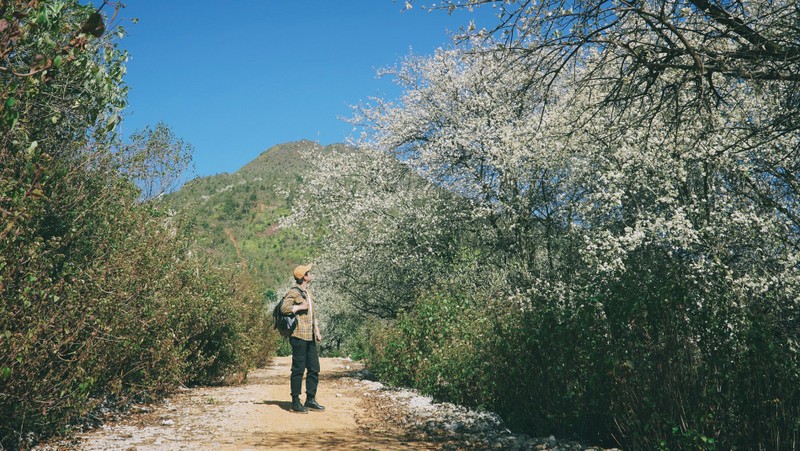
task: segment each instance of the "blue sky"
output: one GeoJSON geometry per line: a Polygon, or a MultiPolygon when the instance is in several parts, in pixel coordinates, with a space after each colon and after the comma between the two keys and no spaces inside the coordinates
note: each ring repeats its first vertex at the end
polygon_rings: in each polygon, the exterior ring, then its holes
{"type": "Polygon", "coordinates": [[[376,69],[396,64],[407,54],[429,55],[437,48],[449,46],[451,33],[468,24],[473,17],[468,11],[453,13],[423,11],[416,3],[413,9],[402,12],[404,3],[390,0],[303,1],[251,0],[228,2],[200,0],[130,1],[120,14],[128,34],[119,44],[130,52],[126,82],[129,87],[129,105],[126,111],[123,132],[127,133],[161,121],[167,123],[180,138],[194,146],[194,162],[198,176],[235,171],[273,145],[303,139],[317,141],[324,145],[343,141],[352,133],[352,126],[338,119],[352,114],[350,107],[373,96],[393,98],[398,94],[390,79],[376,79],[376,69]]]}

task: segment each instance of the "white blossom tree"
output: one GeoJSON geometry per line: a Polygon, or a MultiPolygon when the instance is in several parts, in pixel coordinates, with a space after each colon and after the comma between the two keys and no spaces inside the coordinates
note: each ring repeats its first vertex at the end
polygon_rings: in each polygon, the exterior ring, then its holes
{"type": "Polygon", "coordinates": [[[322,225],[329,229],[319,283],[327,285],[323,292],[341,291],[341,296],[356,304],[360,314],[391,318],[412,304],[418,287],[424,286],[437,277],[445,277],[451,265],[459,257],[458,231],[470,227],[470,222],[464,211],[453,206],[459,202],[450,193],[423,181],[406,167],[387,155],[365,148],[357,151],[352,149],[312,158],[308,163],[315,165],[314,177],[305,183],[304,201],[298,204],[283,226],[318,227],[322,225]]]}
{"type": "Polygon", "coordinates": [[[800,44],[797,23],[800,13],[795,2],[786,0],[590,0],[586,1],[552,0],[446,0],[431,8],[452,11],[459,8],[494,8],[498,21],[483,28],[470,27],[463,36],[495,37],[508,48],[527,60],[538,82],[546,83],[553,80],[573,62],[580,61],[587,50],[597,51],[602,61],[601,66],[614,68],[613,72],[585,73],[582,83],[605,78],[613,86],[605,96],[596,98],[599,103],[625,103],[652,95],[651,114],[665,107],[678,111],[702,107],[712,107],[726,98],[725,86],[732,81],[739,81],[779,97],[783,110],[762,124],[761,131],[776,132],[797,129],[797,84],[800,80],[800,44]]]}
{"type": "MultiPolygon", "coordinates": [[[[518,258],[525,271],[553,270],[553,241],[557,231],[569,228],[572,220],[569,206],[580,194],[565,184],[570,168],[564,163],[568,158],[558,141],[563,133],[553,114],[543,115],[542,92],[529,84],[530,76],[526,67],[518,63],[512,54],[497,51],[484,52],[456,50],[440,51],[430,58],[410,57],[400,66],[387,71],[405,92],[398,106],[376,98],[373,105],[360,107],[353,121],[371,131],[364,136],[360,146],[376,149],[393,157],[431,183],[468,201],[469,214],[491,230],[491,250],[518,258]]],[[[496,261],[508,261],[503,256],[496,261]]]]}
{"type": "MultiPolygon", "coordinates": [[[[596,91],[585,107],[593,112],[603,109],[636,111],[637,115],[629,117],[627,127],[647,128],[653,119],[678,132],[695,121],[726,114],[741,97],[735,92],[745,89],[764,109],[750,108],[751,114],[728,122],[739,130],[736,138],[725,143],[732,151],[773,147],[772,155],[751,155],[765,182],[788,197],[797,198],[796,166],[791,165],[799,145],[797,139],[787,140],[786,135],[796,135],[800,122],[799,83],[800,63],[800,32],[797,27],[800,11],[794,1],[741,0],[587,1],[545,0],[541,1],[447,0],[433,7],[451,11],[458,8],[495,8],[498,20],[486,28],[466,30],[462,38],[497,39],[529,67],[530,83],[548,95],[564,72],[575,73],[573,67],[585,65],[595,69],[581,71],[571,86],[593,90],[597,84],[606,85],[601,94],[596,91]],[[663,116],[665,111],[673,112],[669,118],[663,116]],[[587,56],[595,62],[587,65],[587,56]]],[[[744,181],[758,188],[757,194],[798,224],[797,207],[771,198],[759,180],[744,181]]]]}
{"type": "MultiPolygon", "coordinates": [[[[581,370],[617,395],[608,411],[611,433],[633,447],[654,447],[661,439],[680,447],[717,439],[726,446],[742,446],[745,437],[730,426],[768,414],[765,399],[782,405],[773,422],[759,429],[759,443],[780,446],[795,437],[786,429],[797,422],[797,379],[800,273],[798,188],[800,163],[793,53],[796,7],[780,2],[546,2],[506,1],[497,41],[487,31],[459,47],[427,57],[412,57],[386,71],[404,91],[397,103],[380,99],[358,107],[353,122],[364,130],[356,150],[319,161],[318,177],[309,183],[308,203],[297,209],[291,221],[302,225],[317,216],[330,224],[332,237],[326,273],[357,312],[391,318],[404,309],[429,300],[425,290],[437,290],[436,277],[451,277],[495,307],[511,298],[525,315],[562,319],[560,326],[592,331],[593,349],[577,349],[581,370]],[[783,375],[780,384],[772,384],[762,369],[783,375]],[[707,392],[709,386],[719,387],[723,396],[707,392]]],[[[458,7],[494,2],[454,2],[458,7]]],[[[573,343],[548,343],[568,350],[573,343]]]]}

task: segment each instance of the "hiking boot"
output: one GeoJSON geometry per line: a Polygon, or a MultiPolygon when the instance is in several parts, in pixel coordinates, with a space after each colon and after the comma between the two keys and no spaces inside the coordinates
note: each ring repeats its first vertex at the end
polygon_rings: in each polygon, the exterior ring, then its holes
{"type": "Polygon", "coordinates": [[[316,402],[315,398],[311,397],[306,399],[306,403],[305,401],[304,407],[311,409],[313,409],[319,411],[324,411],[325,407],[320,405],[316,402]]]}
{"type": "Polygon", "coordinates": [[[293,396],[292,399],[292,404],[291,408],[292,412],[308,414],[308,409],[301,404],[299,398],[299,396],[293,396]]]}

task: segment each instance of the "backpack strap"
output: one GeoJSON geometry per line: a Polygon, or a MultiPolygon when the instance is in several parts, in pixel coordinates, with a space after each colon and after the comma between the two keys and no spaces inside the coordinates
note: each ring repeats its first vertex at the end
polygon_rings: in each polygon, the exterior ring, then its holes
{"type": "Polygon", "coordinates": [[[293,286],[287,292],[284,296],[278,303],[276,307],[280,309],[291,291],[293,290],[297,290],[302,298],[305,300],[307,299],[306,295],[299,287],[293,286]]]}
{"type": "MultiPolygon", "coordinates": [[[[289,291],[293,290],[297,290],[300,294],[303,299],[306,300],[307,298],[306,293],[298,287],[296,286],[292,286],[289,291]]],[[[288,291],[287,294],[288,296],[288,291]]]]}

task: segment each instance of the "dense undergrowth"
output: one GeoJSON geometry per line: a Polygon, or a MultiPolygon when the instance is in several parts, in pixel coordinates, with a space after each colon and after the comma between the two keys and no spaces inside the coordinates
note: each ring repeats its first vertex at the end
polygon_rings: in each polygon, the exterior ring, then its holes
{"type": "Polygon", "coordinates": [[[29,447],[42,437],[62,431],[98,406],[154,399],[182,384],[218,383],[242,377],[251,366],[265,362],[278,345],[266,324],[262,297],[242,274],[209,263],[203,256],[191,251],[192,239],[179,221],[156,198],[184,167],[187,148],[162,125],[140,134],[126,145],[116,133],[127,92],[122,80],[126,57],[110,38],[123,30],[105,33],[102,12],[75,1],[15,1],[3,2],[0,15],[0,216],[0,448],[29,447]],[[143,187],[163,189],[146,193],[143,187]]]}
{"type": "Polygon", "coordinates": [[[538,436],[576,437],[597,444],[635,449],[781,449],[792,446],[800,433],[800,363],[791,357],[796,335],[796,311],[787,293],[768,293],[757,299],[742,299],[709,280],[710,293],[675,276],[674,268],[660,267],[659,272],[631,274],[614,282],[596,281],[595,290],[570,293],[555,303],[552,290],[530,289],[524,309],[518,303],[489,293],[466,293],[450,283],[417,298],[415,307],[391,323],[371,322],[360,345],[370,366],[379,377],[395,385],[416,387],[441,400],[492,410],[500,414],[511,428],[538,436]],[[748,305],[735,311],[728,306],[743,303],[748,305]],[[784,305],[786,311],[767,306],[784,305]]]}

